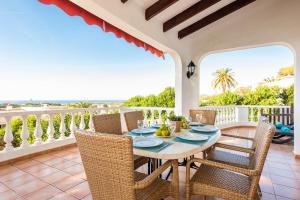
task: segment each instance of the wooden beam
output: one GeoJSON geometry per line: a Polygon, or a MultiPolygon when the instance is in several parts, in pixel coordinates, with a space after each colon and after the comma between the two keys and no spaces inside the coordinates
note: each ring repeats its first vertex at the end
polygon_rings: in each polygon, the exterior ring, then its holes
{"type": "Polygon", "coordinates": [[[146,9],[145,14],[145,18],[147,21],[169,7],[178,1],[179,0],[160,0],[156,2],[152,5],[146,9]]]}
{"type": "Polygon", "coordinates": [[[255,1],[256,0],[237,0],[233,2],[220,9],[213,13],[203,18],[191,25],[183,29],[178,32],[178,38],[181,39],[191,34],[208,25],[230,14],[255,1]]]}
{"type": "Polygon", "coordinates": [[[222,0],[202,0],[198,2],[172,18],[167,21],[163,24],[163,31],[165,32],[173,28],[183,22],[201,12],[213,5],[221,1],[222,0]]]}
{"type": "Polygon", "coordinates": [[[125,3],[129,0],[121,0],[122,3],[125,3]]]}

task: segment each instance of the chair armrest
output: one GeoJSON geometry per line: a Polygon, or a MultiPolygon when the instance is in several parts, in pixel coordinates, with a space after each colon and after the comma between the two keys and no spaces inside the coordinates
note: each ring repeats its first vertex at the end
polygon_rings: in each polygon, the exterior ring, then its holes
{"type": "Polygon", "coordinates": [[[191,169],[190,168],[191,163],[196,162],[218,168],[227,170],[242,174],[249,176],[257,176],[261,174],[257,171],[259,170],[254,170],[242,168],[226,164],[212,161],[208,160],[206,160],[198,158],[194,158],[189,161],[187,165],[187,170],[191,169]]]}
{"type": "Polygon", "coordinates": [[[135,189],[143,189],[145,188],[154,182],[160,174],[161,174],[167,169],[172,166],[172,160],[171,162],[170,160],[166,162],[157,169],[151,174],[144,179],[140,181],[136,182],[135,183],[135,189]]]}
{"type": "Polygon", "coordinates": [[[216,142],[215,147],[223,148],[236,151],[247,153],[252,154],[254,154],[254,150],[253,148],[249,148],[237,146],[232,145],[228,144],[221,143],[217,143],[216,142]]]}
{"type": "Polygon", "coordinates": [[[249,140],[254,141],[254,138],[246,137],[242,136],[238,136],[229,134],[226,134],[222,133],[222,136],[231,137],[239,139],[249,140]]]}

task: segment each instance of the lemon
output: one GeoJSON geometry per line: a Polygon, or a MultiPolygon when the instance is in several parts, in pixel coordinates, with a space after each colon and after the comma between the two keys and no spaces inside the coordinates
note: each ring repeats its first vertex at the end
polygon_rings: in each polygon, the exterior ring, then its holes
{"type": "Polygon", "coordinates": [[[164,130],[161,132],[163,136],[169,136],[170,134],[171,133],[167,130],[164,130]]]}
{"type": "Polygon", "coordinates": [[[157,130],[156,133],[157,136],[162,136],[162,131],[161,130],[157,130]]]}

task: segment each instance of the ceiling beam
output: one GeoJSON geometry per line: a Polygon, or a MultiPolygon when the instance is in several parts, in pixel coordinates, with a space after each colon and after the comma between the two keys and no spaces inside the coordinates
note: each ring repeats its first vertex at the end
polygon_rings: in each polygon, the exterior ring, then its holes
{"type": "Polygon", "coordinates": [[[178,38],[181,39],[191,34],[208,25],[232,13],[242,8],[255,1],[256,0],[237,0],[233,2],[220,9],[213,13],[203,18],[189,26],[183,29],[178,32],[178,38]]]}
{"type": "Polygon", "coordinates": [[[164,23],[163,26],[163,31],[165,32],[173,28],[183,22],[201,12],[213,5],[221,1],[222,0],[202,0],[191,6],[182,12],[178,14],[164,23]]]}
{"type": "Polygon", "coordinates": [[[121,0],[122,3],[125,3],[129,0],[121,0]]]}
{"type": "Polygon", "coordinates": [[[147,21],[169,7],[178,1],[179,0],[160,0],[156,2],[149,7],[145,10],[145,18],[147,21]]]}

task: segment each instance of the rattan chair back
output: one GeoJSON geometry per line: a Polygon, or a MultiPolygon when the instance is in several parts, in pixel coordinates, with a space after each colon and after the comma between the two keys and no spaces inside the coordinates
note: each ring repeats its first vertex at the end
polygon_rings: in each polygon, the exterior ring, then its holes
{"type": "Polygon", "coordinates": [[[91,132],[83,131],[77,131],[75,135],[80,153],[92,196],[94,200],[130,200],[135,199],[134,180],[134,170],[132,141],[132,137],[121,136],[119,135],[99,133],[95,134],[91,132]]]}
{"type": "Polygon", "coordinates": [[[128,112],[124,113],[125,120],[128,131],[130,131],[137,128],[137,121],[140,120],[144,120],[144,116],[142,111],[131,111],[133,112],[128,112]]]}
{"type": "Polygon", "coordinates": [[[106,114],[93,116],[93,122],[95,131],[100,133],[119,134],[119,135],[122,134],[121,120],[119,112],[115,114],[106,114]]]}
{"type": "Polygon", "coordinates": [[[202,118],[201,123],[211,125],[215,125],[216,115],[217,115],[217,111],[213,110],[190,110],[190,116],[192,120],[193,121],[197,121],[196,116],[198,114],[202,114],[202,118]]]}
{"type": "Polygon", "coordinates": [[[257,128],[257,133],[256,133],[259,137],[256,141],[256,147],[254,155],[252,159],[252,161],[253,169],[257,170],[261,173],[263,169],[263,168],[266,158],[270,145],[272,141],[273,136],[275,132],[275,128],[274,125],[271,124],[261,120],[262,121],[259,121],[257,128]]]}

